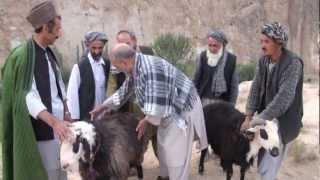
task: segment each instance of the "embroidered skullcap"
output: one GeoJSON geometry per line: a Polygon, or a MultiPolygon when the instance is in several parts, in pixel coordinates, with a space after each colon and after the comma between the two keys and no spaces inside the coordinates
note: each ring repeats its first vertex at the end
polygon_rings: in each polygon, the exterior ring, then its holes
{"type": "Polygon", "coordinates": [[[52,1],[45,1],[33,7],[26,18],[29,23],[36,29],[41,27],[43,25],[54,19],[54,18],[58,16],[58,15],[52,1]]]}

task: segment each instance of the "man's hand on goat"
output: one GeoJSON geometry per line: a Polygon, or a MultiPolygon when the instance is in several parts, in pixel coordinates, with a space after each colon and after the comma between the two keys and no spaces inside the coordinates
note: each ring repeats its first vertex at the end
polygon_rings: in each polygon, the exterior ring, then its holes
{"type": "Polygon", "coordinates": [[[265,120],[259,117],[259,115],[255,116],[254,116],[250,122],[250,127],[254,127],[260,125],[264,125],[265,124],[265,120]]]}
{"type": "Polygon", "coordinates": [[[91,119],[90,117],[91,121],[92,121],[96,119],[97,119],[98,116],[101,116],[105,114],[109,114],[111,113],[111,109],[109,107],[102,105],[100,105],[96,107],[91,111],[88,113],[91,115],[91,119]]]}
{"type": "Polygon", "coordinates": [[[52,127],[54,131],[59,137],[61,141],[62,141],[68,137],[71,133],[71,132],[68,126],[70,125],[70,123],[66,121],[57,120],[56,119],[52,125],[52,127]]]}
{"type": "Polygon", "coordinates": [[[146,118],[142,118],[144,119],[140,120],[136,128],[136,130],[138,133],[138,140],[140,140],[143,135],[144,135],[146,123],[147,123],[147,119],[146,118]]]}
{"type": "Polygon", "coordinates": [[[242,131],[246,131],[245,130],[250,128],[250,121],[252,120],[252,116],[251,115],[247,115],[245,118],[245,119],[241,125],[240,130],[240,131],[244,132],[242,131]]]}

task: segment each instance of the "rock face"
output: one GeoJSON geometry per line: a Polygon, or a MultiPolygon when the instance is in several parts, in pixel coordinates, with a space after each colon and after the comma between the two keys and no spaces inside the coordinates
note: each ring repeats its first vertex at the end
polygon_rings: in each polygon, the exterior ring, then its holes
{"type": "MultiPolygon", "coordinates": [[[[77,47],[81,50],[81,40],[85,32],[90,30],[103,31],[107,33],[111,44],[114,43],[115,35],[119,29],[129,29],[136,32],[138,39],[141,44],[151,44],[159,34],[167,32],[174,32],[184,34],[192,39],[195,47],[200,48],[205,48],[205,36],[209,29],[214,28],[218,28],[224,30],[229,39],[228,48],[238,56],[239,62],[252,61],[257,60],[261,52],[259,42],[260,27],[267,22],[278,21],[285,25],[289,33],[289,39],[288,48],[292,50],[302,57],[305,63],[305,69],[308,74],[317,74],[319,70],[319,0],[277,0],[273,1],[261,0],[187,0],[183,1],[177,0],[164,0],[160,1],[154,0],[71,0],[56,0],[55,2],[63,19],[62,23],[63,27],[64,36],[57,41],[56,45],[62,54],[65,62],[69,66],[75,63],[78,52],[77,47]]],[[[33,30],[30,25],[26,22],[25,17],[28,12],[35,3],[40,0],[0,0],[0,63],[2,64],[10,49],[32,35],[33,30]]]]}

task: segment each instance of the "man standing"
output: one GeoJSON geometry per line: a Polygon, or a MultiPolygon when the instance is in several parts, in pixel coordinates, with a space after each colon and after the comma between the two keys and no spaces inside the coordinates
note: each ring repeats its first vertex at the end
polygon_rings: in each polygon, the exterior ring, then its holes
{"type": "Polygon", "coordinates": [[[157,57],[144,55],[140,53],[136,53],[131,47],[125,44],[117,44],[112,50],[110,55],[111,63],[119,70],[126,73],[128,77],[119,90],[106,100],[101,107],[97,107],[92,113],[92,119],[96,119],[98,114],[111,109],[117,109],[127,100],[130,95],[134,93],[137,99],[137,104],[146,116],[140,121],[137,127],[138,135],[139,139],[143,134],[146,121],[158,126],[158,154],[160,165],[160,176],[165,177],[169,176],[169,180],[187,180],[189,177],[189,171],[191,159],[192,144],[195,133],[200,141],[199,149],[203,149],[207,147],[207,140],[201,103],[193,83],[180,71],[163,59],[157,57]]]}
{"type": "Polygon", "coordinates": [[[236,72],[236,56],[231,53],[227,51],[226,46],[228,42],[225,34],[221,31],[215,30],[217,31],[212,31],[208,34],[207,39],[208,49],[201,52],[196,61],[197,65],[193,81],[197,89],[201,99],[203,106],[214,103],[214,101],[221,100],[231,103],[235,105],[237,99],[238,93],[238,76],[236,72]]]}
{"type": "Polygon", "coordinates": [[[103,49],[108,40],[105,34],[100,32],[88,32],[85,37],[85,41],[88,46],[89,51],[82,57],[79,63],[74,65],[70,76],[68,88],[67,92],[68,106],[73,120],[77,120],[90,119],[89,112],[96,106],[102,104],[106,97],[106,92],[108,84],[108,80],[110,68],[110,64],[109,60],[105,60],[102,56],[103,49]]]}
{"type": "Polygon", "coordinates": [[[246,119],[242,125],[242,129],[246,129],[250,126],[254,126],[260,123],[261,119],[268,120],[276,119],[279,126],[279,133],[283,144],[279,157],[273,157],[267,152],[261,152],[259,158],[258,170],[262,180],[272,180],[276,179],[277,173],[284,158],[285,158],[288,147],[291,143],[298,135],[302,126],[303,106],[302,96],[303,80],[303,62],[297,55],[285,48],[288,38],[288,37],[282,26],[277,22],[264,25],[261,32],[261,44],[264,55],[260,59],[257,65],[255,76],[251,88],[246,107],[246,119]],[[252,118],[255,112],[257,112],[259,118],[252,118]]]}
{"type": "Polygon", "coordinates": [[[2,103],[3,123],[3,139],[2,143],[3,147],[3,180],[23,180],[27,179],[38,180],[61,180],[66,179],[66,175],[62,171],[60,167],[59,154],[60,145],[59,138],[64,139],[70,133],[66,123],[62,119],[70,119],[65,100],[65,90],[57,60],[52,51],[48,46],[53,44],[60,37],[61,23],[61,17],[57,15],[54,5],[51,1],[46,1],[32,8],[27,18],[35,30],[35,35],[31,39],[14,49],[8,57],[2,70],[3,86],[2,103]]]}

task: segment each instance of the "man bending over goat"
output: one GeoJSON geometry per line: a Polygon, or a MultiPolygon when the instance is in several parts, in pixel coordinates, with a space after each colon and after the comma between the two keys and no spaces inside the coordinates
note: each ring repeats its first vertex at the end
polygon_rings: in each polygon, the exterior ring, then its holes
{"type": "Polygon", "coordinates": [[[137,104],[146,116],[138,124],[137,128],[139,139],[143,134],[146,122],[159,126],[157,134],[158,140],[158,154],[160,165],[160,177],[158,179],[169,176],[170,180],[188,180],[191,158],[192,144],[195,133],[200,141],[200,149],[207,148],[207,140],[201,102],[192,81],[187,78],[188,77],[165,60],[158,57],[145,55],[138,53],[126,44],[117,44],[112,50],[110,56],[111,63],[119,70],[126,73],[129,76],[117,92],[116,92],[101,105],[91,112],[93,120],[101,112],[119,108],[130,96],[134,94],[137,100],[137,104]]]}

